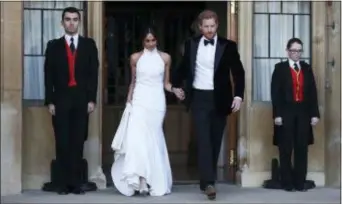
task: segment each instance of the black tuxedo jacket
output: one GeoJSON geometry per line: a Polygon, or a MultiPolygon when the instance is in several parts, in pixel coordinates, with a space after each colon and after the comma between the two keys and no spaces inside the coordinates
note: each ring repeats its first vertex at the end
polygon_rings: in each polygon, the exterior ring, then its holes
{"type": "MultiPolygon", "coordinates": [[[[284,118],[284,116],[294,102],[293,93],[293,87],[292,76],[289,61],[276,63],[274,71],[272,75],[271,86],[271,95],[273,110],[273,118],[280,117],[284,118]]],[[[304,79],[303,90],[303,102],[301,102],[305,104],[303,111],[307,113],[311,117],[320,117],[319,109],[318,104],[316,83],[312,69],[309,64],[303,61],[299,61],[304,79]]],[[[274,125],[274,131],[273,144],[278,146],[278,138],[282,127],[274,125]]],[[[314,139],[312,127],[310,127],[310,131],[307,144],[310,145],[314,143],[314,139]]]]}
{"type": "MultiPolygon", "coordinates": [[[[45,104],[55,104],[56,100],[66,97],[66,92],[68,88],[69,74],[69,70],[65,40],[64,36],[58,39],[51,40],[47,43],[47,47],[45,53],[44,73],[45,81],[45,104]]],[[[77,51],[75,62],[75,77],[77,84],[77,88],[85,100],[96,103],[98,80],[98,69],[99,65],[98,52],[94,39],[79,36],[77,51]]]]}
{"type": "MultiPolygon", "coordinates": [[[[234,42],[218,36],[216,46],[214,69],[214,88],[215,106],[218,113],[223,115],[227,115],[231,113],[231,106],[234,95],[242,98],[243,100],[245,84],[245,73],[241,62],[236,43],[234,42]],[[234,85],[234,94],[232,91],[232,87],[230,73],[232,73],[234,85]]],[[[192,99],[192,94],[195,69],[197,52],[199,43],[202,36],[198,36],[185,41],[184,54],[180,66],[175,69],[172,75],[172,86],[178,88],[182,87],[184,80],[185,82],[185,90],[186,96],[185,103],[188,109],[192,99]]]]}
{"type": "MultiPolygon", "coordinates": [[[[271,95],[273,110],[273,117],[282,117],[285,110],[287,104],[290,104],[294,102],[293,93],[293,87],[291,71],[289,61],[284,62],[276,63],[274,71],[272,75],[271,86],[271,95]]],[[[320,117],[318,106],[317,93],[316,85],[314,75],[310,66],[310,65],[303,61],[300,61],[300,64],[304,79],[303,92],[304,90],[304,98],[303,103],[307,104],[308,110],[310,117],[320,117]]]]}

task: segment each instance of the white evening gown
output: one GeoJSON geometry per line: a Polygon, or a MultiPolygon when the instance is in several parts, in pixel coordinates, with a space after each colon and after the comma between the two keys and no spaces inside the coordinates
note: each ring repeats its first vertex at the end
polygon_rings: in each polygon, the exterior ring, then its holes
{"type": "Polygon", "coordinates": [[[163,129],[163,123],[166,110],[166,104],[164,88],[164,80],[165,64],[157,49],[150,51],[145,49],[137,62],[136,69],[136,81],[131,104],[127,105],[121,121],[124,130],[124,134],[118,130],[114,138],[113,143],[122,144],[112,148],[115,150],[115,160],[112,166],[111,173],[115,187],[124,195],[129,196],[134,195],[135,191],[148,191],[151,196],[160,196],[171,193],[172,181],[172,175],[170,166],[168,153],[165,141],[163,129]]]}

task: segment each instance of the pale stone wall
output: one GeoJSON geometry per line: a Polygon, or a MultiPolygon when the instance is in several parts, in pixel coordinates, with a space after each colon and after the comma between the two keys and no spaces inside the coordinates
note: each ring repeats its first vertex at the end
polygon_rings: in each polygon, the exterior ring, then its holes
{"type": "MultiPolygon", "coordinates": [[[[311,64],[315,77],[317,89],[318,97],[318,102],[320,114],[323,119],[325,116],[325,100],[324,96],[325,88],[324,90],[325,70],[326,38],[325,39],[326,33],[325,34],[326,26],[326,13],[324,9],[327,3],[324,2],[312,2],[312,18],[311,22],[312,30],[312,60],[311,64]]],[[[313,180],[320,186],[325,185],[325,179],[324,164],[325,160],[324,156],[325,150],[324,146],[325,130],[325,124],[323,120],[319,123],[313,128],[314,134],[315,143],[309,147],[308,170],[308,178],[313,180]]]]}
{"type": "Polygon", "coordinates": [[[22,189],[21,177],[22,175],[21,169],[22,169],[22,87],[22,56],[19,54],[22,53],[22,11],[21,2],[1,2],[1,74],[1,195],[13,194],[20,193],[22,189]]]}
{"type": "Polygon", "coordinates": [[[341,8],[341,2],[333,1],[331,6],[328,6],[327,11],[327,25],[333,25],[334,23],[335,28],[331,27],[327,28],[327,53],[326,82],[327,84],[325,93],[326,103],[326,117],[321,119],[325,119],[326,132],[325,137],[325,147],[326,151],[325,156],[325,161],[326,183],[328,186],[341,187],[341,116],[341,8]],[[334,60],[334,64],[330,63],[334,60]]]}
{"type": "Polygon", "coordinates": [[[50,181],[50,166],[51,160],[55,158],[55,144],[53,131],[51,123],[51,116],[48,112],[46,107],[34,107],[26,108],[24,106],[23,113],[23,157],[22,181],[23,189],[40,189],[44,183],[50,181]]]}

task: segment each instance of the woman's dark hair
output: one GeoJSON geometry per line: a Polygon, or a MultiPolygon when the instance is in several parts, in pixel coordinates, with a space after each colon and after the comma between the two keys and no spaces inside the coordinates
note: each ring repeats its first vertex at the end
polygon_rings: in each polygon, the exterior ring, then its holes
{"type": "Polygon", "coordinates": [[[148,34],[152,34],[157,40],[158,38],[154,28],[151,26],[149,26],[144,29],[143,30],[142,34],[141,39],[144,40],[148,34]]]}
{"type": "Polygon", "coordinates": [[[296,43],[300,44],[302,47],[303,45],[302,41],[298,38],[291,38],[288,42],[286,48],[289,49],[290,49],[293,44],[296,43]]]}

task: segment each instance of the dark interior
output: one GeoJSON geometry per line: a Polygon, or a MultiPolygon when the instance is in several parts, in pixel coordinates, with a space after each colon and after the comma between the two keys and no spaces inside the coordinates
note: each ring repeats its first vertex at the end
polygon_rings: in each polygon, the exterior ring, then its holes
{"type": "MultiPolygon", "coordinates": [[[[115,2],[105,2],[104,42],[105,46],[104,54],[105,58],[104,70],[105,74],[104,83],[104,98],[105,108],[103,112],[103,169],[107,178],[108,186],[112,185],[112,180],[110,174],[111,166],[113,162],[113,153],[110,147],[111,142],[125,105],[130,78],[129,55],[142,49],[142,44],[141,33],[144,28],[151,25],[155,28],[157,34],[158,48],[170,54],[172,58],[172,65],[171,69],[178,65],[182,55],[182,49],[184,41],[198,32],[195,20],[200,12],[207,8],[213,9],[220,15],[222,15],[222,25],[219,31],[220,35],[226,35],[226,8],[227,2],[186,2],[182,1],[162,2],[115,2]]],[[[197,163],[196,145],[191,128],[191,123],[186,115],[183,105],[179,103],[174,96],[167,94],[168,113],[165,120],[166,126],[164,129],[168,148],[173,176],[174,181],[184,183],[197,182],[198,178],[197,163]],[[175,119],[175,115],[184,115],[179,119],[175,119]],[[183,135],[178,133],[183,131],[183,135]]]]}

